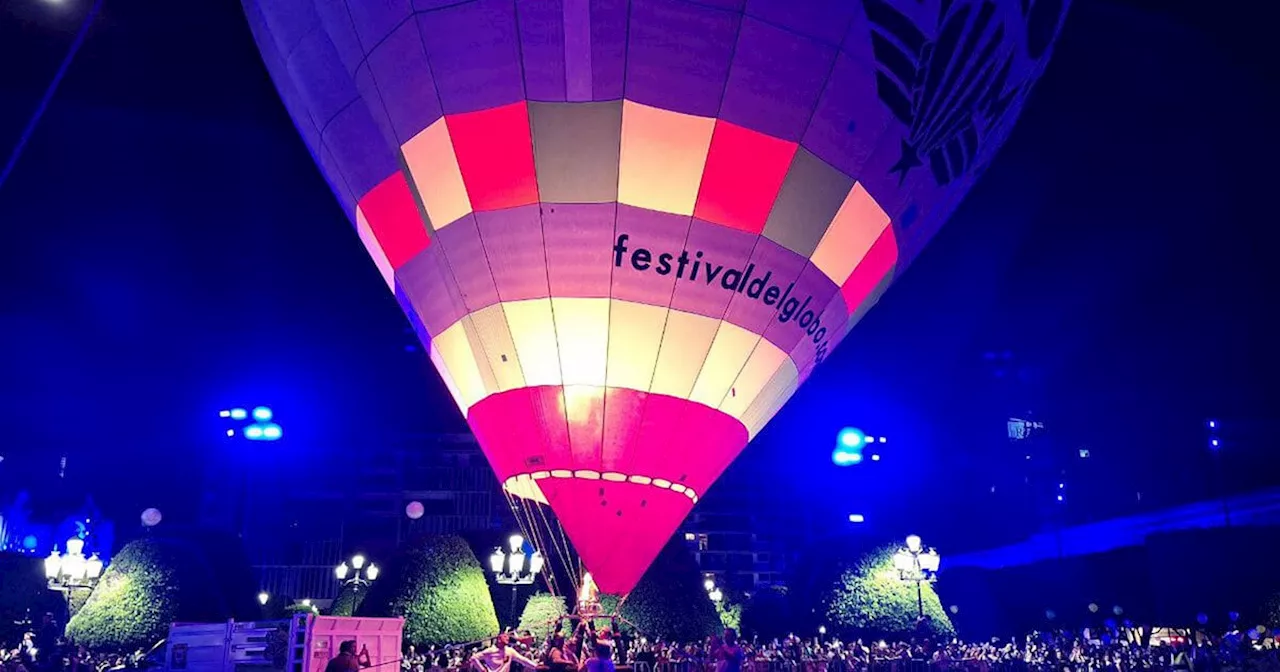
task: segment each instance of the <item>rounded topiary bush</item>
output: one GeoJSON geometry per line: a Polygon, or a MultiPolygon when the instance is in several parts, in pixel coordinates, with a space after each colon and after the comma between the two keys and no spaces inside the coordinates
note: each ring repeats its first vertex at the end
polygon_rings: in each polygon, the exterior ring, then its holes
{"type": "Polygon", "coordinates": [[[754,591],[749,599],[743,604],[740,622],[742,633],[749,637],[758,637],[765,640],[784,637],[798,629],[793,613],[793,600],[784,587],[768,586],[754,591]]]}
{"type": "MultiPolygon", "coordinates": [[[[898,547],[892,545],[875,549],[844,570],[824,598],[825,613],[831,625],[841,631],[866,633],[876,635],[904,635],[916,631],[918,615],[916,584],[901,581],[893,563],[893,556],[898,547]]],[[[928,617],[928,629],[935,634],[954,635],[954,628],[937,595],[926,583],[923,587],[924,615],[928,617]]]]}
{"type": "Polygon", "coordinates": [[[680,641],[697,641],[720,632],[722,628],[720,617],[703,584],[703,577],[695,560],[681,538],[677,537],[668,542],[635,588],[618,607],[618,598],[604,594],[600,598],[602,610],[609,615],[617,610],[644,635],[680,641]]]}
{"type": "Polygon", "coordinates": [[[343,586],[331,605],[329,611],[329,615],[347,617],[355,615],[369,592],[369,588],[353,584],[343,586]]]}
{"type": "Polygon", "coordinates": [[[167,635],[169,625],[175,621],[216,622],[233,616],[220,587],[222,583],[198,547],[181,539],[150,537],[131,542],[121,549],[84,605],[69,622],[66,633],[75,643],[95,649],[125,651],[151,646],[167,635]]]}
{"type": "Polygon", "coordinates": [[[564,596],[557,596],[546,593],[537,593],[529,598],[522,612],[517,630],[531,632],[539,640],[544,639],[554,628],[557,620],[567,613],[566,602],[564,596]]]}
{"type": "Polygon", "coordinates": [[[405,549],[388,564],[356,611],[359,616],[400,616],[405,618],[404,642],[420,645],[468,642],[491,636],[499,630],[492,600],[481,565],[467,543],[458,536],[440,536],[426,539],[405,549]]]}

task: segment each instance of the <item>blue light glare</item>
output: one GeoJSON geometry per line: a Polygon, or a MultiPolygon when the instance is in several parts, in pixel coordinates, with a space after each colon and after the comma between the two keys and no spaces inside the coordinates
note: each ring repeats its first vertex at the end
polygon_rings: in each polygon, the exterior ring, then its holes
{"type": "Polygon", "coordinates": [[[279,425],[272,423],[273,424],[268,424],[263,427],[263,438],[266,440],[272,440],[272,441],[280,439],[282,435],[282,430],[279,425]]]}
{"type": "Polygon", "coordinates": [[[255,424],[247,427],[244,431],[244,435],[247,439],[254,440],[263,440],[263,427],[255,424]]]}
{"type": "Polygon", "coordinates": [[[226,436],[229,437],[234,437],[235,435],[235,430],[233,429],[227,429],[226,432],[226,436]]]}
{"type": "Polygon", "coordinates": [[[832,460],[835,465],[843,467],[859,464],[863,461],[863,455],[858,451],[842,447],[838,447],[833,451],[832,460]]]}
{"type": "Polygon", "coordinates": [[[879,454],[872,454],[871,457],[872,461],[880,461],[881,457],[879,454]]]}
{"type": "Polygon", "coordinates": [[[228,418],[232,415],[230,410],[222,410],[220,411],[219,412],[219,417],[222,418],[228,418]]]}
{"type": "Polygon", "coordinates": [[[851,448],[860,447],[865,441],[865,436],[860,430],[850,427],[846,427],[839,432],[837,439],[840,446],[851,448]]]}
{"type": "Polygon", "coordinates": [[[860,514],[850,514],[848,518],[849,522],[857,524],[864,523],[865,519],[864,515],[860,514]]]}
{"type": "Polygon", "coordinates": [[[1216,448],[1220,446],[1220,441],[1216,438],[1212,439],[1211,439],[1210,443],[1212,447],[1216,448]]]}
{"type": "Polygon", "coordinates": [[[1217,427],[1217,421],[1212,419],[1208,421],[1208,428],[1212,429],[1216,429],[1217,427]]]}
{"type": "Polygon", "coordinates": [[[241,408],[234,408],[229,411],[230,419],[237,420],[242,420],[247,419],[248,415],[245,409],[241,408]]]}
{"type": "Polygon", "coordinates": [[[1057,501],[1061,502],[1064,501],[1064,496],[1060,494],[1060,495],[1057,496],[1057,501]]]}
{"type": "Polygon", "coordinates": [[[253,409],[252,414],[255,421],[262,422],[267,422],[271,420],[273,416],[272,410],[268,407],[260,406],[253,409]]]}
{"type": "Polygon", "coordinates": [[[35,550],[38,544],[38,540],[36,536],[32,535],[26,535],[21,542],[24,549],[30,551],[35,550]]]}

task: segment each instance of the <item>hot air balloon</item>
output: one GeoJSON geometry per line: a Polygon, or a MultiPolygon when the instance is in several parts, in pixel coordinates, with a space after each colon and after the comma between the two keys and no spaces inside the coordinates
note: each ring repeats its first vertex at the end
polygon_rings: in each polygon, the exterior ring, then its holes
{"type": "Polygon", "coordinates": [[[1067,0],[244,0],[245,11],[264,61],[289,112],[390,291],[394,293],[508,493],[526,514],[526,533],[539,549],[560,548],[530,524],[550,511],[602,592],[627,594],[705,491],[918,254],[991,159],[1045,65],[1066,11],[1067,0]]]}

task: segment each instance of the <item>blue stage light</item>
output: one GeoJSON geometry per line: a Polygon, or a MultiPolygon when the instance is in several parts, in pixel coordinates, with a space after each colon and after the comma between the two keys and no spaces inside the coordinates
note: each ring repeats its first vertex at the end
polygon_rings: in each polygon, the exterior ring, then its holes
{"type": "Polygon", "coordinates": [[[863,461],[863,456],[861,452],[843,447],[838,447],[833,451],[832,460],[835,465],[843,467],[859,464],[863,461]]]}
{"type": "Polygon", "coordinates": [[[265,425],[262,430],[262,439],[272,441],[280,439],[282,435],[282,429],[279,425],[272,423],[265,425]]]}
{"type": "Polygon", "coordinates": [[[1217,429],[1218,424],[1216,420],[1210,419],[1212,420],[1208,420],[1207,424],[1209,429],[1217,429]]]}
{"type": "Polygon", "coordinates": [[[264,436],[264,428],[260,425],[254,424],[245,428],[244,435],[248,440],[263,440],[264,436]]]}
{"type": "Polygon", "coordinates": [[[860,514],[850,514],[848,518],[849,522],[857,524],[864,523],[865,519],[864,515],[860,514]]]}
{"type": "Polygon", "coordinates": [[[262,422],[267,422],[271,420],[273,416],[272,410],[268,407],[260,406],[253,409],[252,414],[255,421],[262,422]]]}
{"type": "Polygon", "coordinates": [[[229,411],[230,418],[234,420],[243,420],[247,418],[248,414],[245,409],[241,408],[234,408],[229,411]]]}
{"type": "Polygon", "coordinates": [[[861,447],[864,444],[866,437],[860,430],[850,427],[846,427],[839,432],[837,439],[840,446],[851,448],[861,447]]]}
{"type": "Polygon", "coordinates": [[[35,550],[38,545],[38,538],[34,535],[26,535],[22,541],[22,545],[25,550],[31,551],[35,550]]]}

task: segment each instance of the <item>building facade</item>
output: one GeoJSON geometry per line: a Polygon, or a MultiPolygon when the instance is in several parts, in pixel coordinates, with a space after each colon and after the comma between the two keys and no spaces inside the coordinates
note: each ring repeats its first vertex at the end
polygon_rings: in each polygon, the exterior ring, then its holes
{"type": "Polygon", "coordinates": [[[219,471],[206,489],[202,516],[206,525],[239,531],[262,590],[281,599],[320,601],[334,598],[339,588],[333,568],[358,551],[374,562],[385,562],[404,543],[420,536],[439,534],[484,535],[514,525],[507,502],[474,437],[468,434],[438,434],[403,437],[392,443],[363,451],[337,468],[332,461],[308,461],[229,477],[226,470],[219,471]],[[405,508],[414,501],[422,503],[423,516],[410,520],[405,508]]]}

